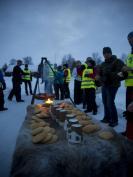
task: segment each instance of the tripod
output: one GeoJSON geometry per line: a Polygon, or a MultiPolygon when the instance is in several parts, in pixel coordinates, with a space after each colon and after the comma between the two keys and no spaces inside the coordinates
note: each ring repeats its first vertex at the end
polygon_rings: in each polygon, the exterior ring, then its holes
{"type": "MultiPolygon", "coordinates": [[[[33,93],[32,100],[31,99],[31,104],[34,104],[35,97],[37,89],[37,86],[39,89],[39,81],[40,75],[38,71],[37,76],[37,78],[35,86],[33,93]]],[[[45,61],[48,65],[52,71],[55,77],[56,74],[52,67],[51,66],[48,60],[46,59],[48,58],[43,57],[42,56],[40,65],[43,64],[44,59],[45,61]]],[[[76,107],[75,103],[74,102],[70,96],[69,97],[69,98],[73,105],[76,107]]],[[[58,80],[59,82],[61,81],[59,80],[58,80]]]]}
{"type": "MultiPolygon", "coordinates": [[[[55,77],[56,74],[52,67],[51,66],[48,60],[46,59],[48,58],[42,57],[43,61],[44,59],[45,61],[48,65],[52,71],[55,77]]],[[[75,103],[74,102],[70,96],[69,94],[69,98],[73,105],[76,107],[75,103]]],[[[61,81],[59,80],[58,80],[59,82],[61,81]]]]}
{"type": "MultiPolygon", "coordinates": [[[[39,78],[41,77],[39,71],[39,65],[38,67],[38,72],[36,76],[37,77],[36,81],[35,86],[32,97],[31,104],[34,104],[36,92],[37,90],[37,86],[39,90],[39,78]]],[[[43,64],[43,60],[44,60],[42,57],[41,61],[40,66],[43,64]]]]}

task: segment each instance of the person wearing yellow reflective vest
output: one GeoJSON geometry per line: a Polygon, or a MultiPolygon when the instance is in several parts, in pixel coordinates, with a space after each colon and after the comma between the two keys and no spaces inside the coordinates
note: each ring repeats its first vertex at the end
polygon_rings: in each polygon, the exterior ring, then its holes
{"type": "Polygon", "coordinates": [[[83,72],[82,76],[81,89],[84,89],[84,97],[86,98],[87,108],[85,111],[86,113],[91,112],[93,112],[93,115],[96,115],[97,113],[97,107],[95,99],[96,97],[96,91],[95,93],[96,88],[94,74],[94,69],[91,62],[89,61],[87,61],[88,66],[83,72]]]}
{"type": "Polygon", "coordinates": [[[25,64],[25,67],[23,71],[24,72],[23,79],[25,86],[25,91],[26,95],[29,95],[28,90],[28,86],[29,88],[30,93],[32,96],[32,88],[31,83],[32,77],[31,76],[31,72],[28,68],[28,64],[25,64]]]}
{"type": "MultiPolygon", "coordinates": [[[[86,100],[85,93],[84,89],[80,89],[82,90],[82,99],[83,105],[83,109],[86,109],[86,100]]],[[[82,82],[82,78],[83,72],[86,68],[87,70],[88,65],[86,63],[86,62],[82,64],[81,67],[81,80],[82,82]]]]}
{"type": "Polygon", "coordinates": [[[133,100],[133,32],[132,32],[128,34],[128,37],[129,45],[130,43],[132,50],[130,55],[129,53],[125,62],[126,66],[125,65],[122,69],[123,74],[127,73],[127,76],[125,80],[126,92],[126,110],[128,106],[133,100]]]}
{"type": "Polygon", "coordinates": [[[64,76],[64,96],[65,98],[69,98],[70,96],[69,84],[71,79],[71,72],[69,66],[68,68],[68,64],[64,64],[63,66],[64,76]]]}
{"type": "Polygon", "coordinates": [[[128,68],[127,67],[128,74],[127,79],[125,81],[125,85],[127,89],[126,90],[126,109],[127,107],[133,100],[133,54],[129,54],[126,60],[126,65],[128,68]]]}
{"type": "Polygon", "coordinates": [[[127,73],[127,76],[125,81],[126,91],[126,110],[123,114],[123,116],[125,116],[127,120],[126,129],[126,131],[121,133],[123,134],[121,135],[124,135],[128,137],[129,139],[133,140],[133,112],[130,112],[128,109],[129,105],[133,104],[133,31],[129,33],[127,37],[128,39],[128,41],[131,47],[131,54],[128,55],[125,63],[127,65],[122,68],[122,70],[123,74],[127,73]]]}

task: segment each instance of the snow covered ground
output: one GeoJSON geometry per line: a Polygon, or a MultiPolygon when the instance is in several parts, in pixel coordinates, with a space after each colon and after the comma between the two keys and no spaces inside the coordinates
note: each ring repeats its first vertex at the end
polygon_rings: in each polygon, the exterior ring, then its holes
{"type": "MultiPolygon", "coordinates": [[[[2,112],[0,112],[0,161],[0,177],[9,177],[10,167],[11,167],[12,157],[14,150],[16,142],[16,139],[20,128],[25,118],[27,105],[29,105],[31,101],[31,96],[26,96],[24,90],[24,85],[22,85],[22,98],[26,101],[21,103],[17,103],[14,98],[12,102],[8,101],[7,99],[9,92],[12,87],[11,78],[9,77],[10,78],[5,78],[7,84],[7,88],[5,92],[5,107],[8,107],[8,111],[2,112]]],[[[122,116],[122,112],[124,111],[125,107],[125,90],[124,83],[121,84],[123,85],[119,88],[116,99],[116,103],[119,117],[119,125],[114,128],[117,132],[121,132],[125,130],[126,121],[125,120],[122,116]]],[[[97,94],[97,103],[99,107],[98,110],[98,114],[95,116],[91,116],[95,118],[100,121],[103,117],[103,106],[101,98],[101,94],[97,94]]],[[[73,80],[70,84],[71,96],[73,99],[73,80]]],[[[43,86],[44,85],[40,84],[40,90],[43,91],[43,86]]],[[[34,78],[33,80],[33,89],[36,80],[34,78]]],[[[82,108],[82,104],[76,107],[82,108]]],[[[39,101],[35,101],[36,104],[39,101]]]]}

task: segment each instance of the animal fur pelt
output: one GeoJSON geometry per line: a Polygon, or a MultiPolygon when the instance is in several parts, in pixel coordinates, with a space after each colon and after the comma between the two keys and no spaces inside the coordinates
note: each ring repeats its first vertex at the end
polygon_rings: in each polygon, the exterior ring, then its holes
{"type": "Polygon", "coordinates": [[[59,139],[56,143],[52,144],[33,144],[31,138],[31,131],[29,127],[28,120],[26,119],[23,124],[20,130],[16,145],[16,148],[14,153],[12,166],[11,170],[10,177],[129,177],[133,176],[133,142],[116,133],[112,130],[113,135],[114,133],[114,138],[109,140],[104,140],[99,137],[97,132],[89,135],[84,136],[83,143],[79,145],[73,144],[69,144],[65,138],[65,133],[63,129],[57,125],[52,124],[54,128],[56,128],[59,139]]]}

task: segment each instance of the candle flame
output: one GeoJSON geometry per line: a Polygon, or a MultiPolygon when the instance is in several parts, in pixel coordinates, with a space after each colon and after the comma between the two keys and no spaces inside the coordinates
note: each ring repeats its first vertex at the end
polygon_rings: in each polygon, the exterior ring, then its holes
{"type": "Polygon", "coordinates": [[[53,102],[49,97],[48,100],[45,101],[46,104],[52,104],[53,102]]]}

